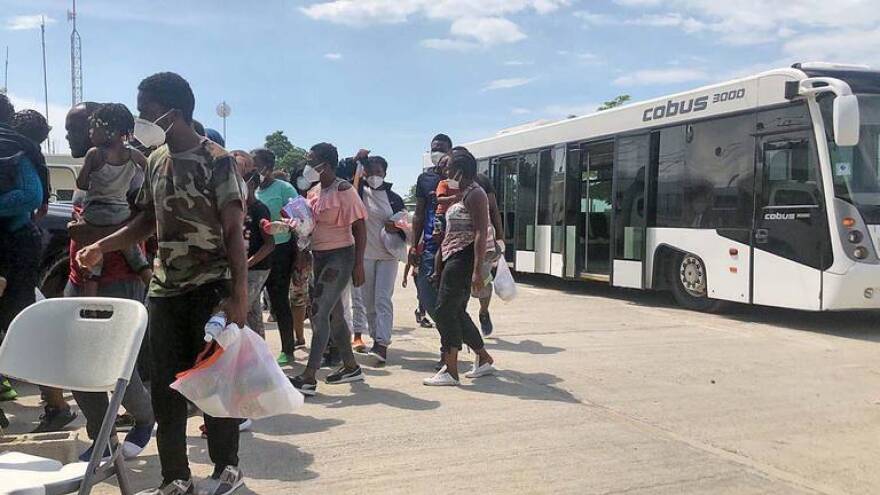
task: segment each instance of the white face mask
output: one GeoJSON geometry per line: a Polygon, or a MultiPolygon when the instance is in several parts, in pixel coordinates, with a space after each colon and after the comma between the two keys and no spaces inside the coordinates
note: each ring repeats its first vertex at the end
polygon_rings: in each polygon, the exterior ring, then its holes
{"type": "Polygon", "coordinates": [[[297,180],[297,187],[302,191],[308,191],[312,186],[313,182],[311,182],[304,177],[305,176],[300,176],[297,180]]]}
{"type": "Polygon", "coordinates": [[[135,119],[133,133],[136,139],[147,148],[155,148],[165,143],[166,135],[167,131],[173,127],[173,123],[168,129],[164,129],[155,122],[157,122],[168,115],[172,111],[169,111],[164,114],[152,122],[139,118],[135,119]]]}
{"type": "Polygon", "coordinates": [[[438,166],[441,159],[445,154],[446,153],[435,151],[431,153],[431,160],[434,166],[438,166]]]}
{"type": "Polygon", "coordinates": [[[370,176],[365,179],[368,186],[373,189],[377,189],[381,187],[384,183],[384,178],[380,176],[370,176]]]}
{"type": "Polygon", "coordinates": [[[459,189],[460,187],[460,180],[451,178],[447,180],[447,186],[451,189],[459,189]]]}
{"type": "Polygon", "coordinates": [[[303,178],[311,184],[320,181],[320,173],[316,170],[311,165],[307,165],[303,171],[303,178]]]}

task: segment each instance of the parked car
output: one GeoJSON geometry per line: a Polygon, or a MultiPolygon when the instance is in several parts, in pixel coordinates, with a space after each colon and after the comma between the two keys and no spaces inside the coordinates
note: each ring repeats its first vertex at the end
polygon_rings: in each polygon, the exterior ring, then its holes
{"type": "Polygon", "coordinates": [[[73,207],[71,203],[50,202],[47,214],[37,223],[43,232],[43,250],[40,268],[39,286],[45,297],[57,297],[61,296],[69,274],[69,244],[70,240],[67,227],[72,217],[73,207]]]}

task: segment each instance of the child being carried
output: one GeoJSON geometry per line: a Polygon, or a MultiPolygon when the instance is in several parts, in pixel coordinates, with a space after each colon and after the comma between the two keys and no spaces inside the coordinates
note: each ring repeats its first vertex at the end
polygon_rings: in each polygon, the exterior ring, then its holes
{"type": "MultiPolygon", "coordinates": [[[[70,235],[80,245],[88,244],[109,233],[105,228],[114,226],[116,231],[128,221],[132,213],[127,197],[132,181],[140,169],[146,169],[146,159],[143,154],[125,143],[134,130],[134,118],[125,105],[112,103],[102,105],[89,118],[89,135],[94,147],[89,150],[85,157],[84,164],[77,179],[77,187],[86,192],[81,218],[69,226],[70,235]]],[[[139,246],[135,245],[121,252],[129,265],[147,285],[153,276],[150,266],[139,246]]],[[[96,295],[102,268],[101,263],[90,270],[84,285],[84,292],[87,297],[96,295]]]]}

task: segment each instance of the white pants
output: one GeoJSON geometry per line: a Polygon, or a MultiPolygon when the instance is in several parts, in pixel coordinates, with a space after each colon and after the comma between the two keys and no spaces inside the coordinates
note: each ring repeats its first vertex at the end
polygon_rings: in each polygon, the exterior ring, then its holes
{"type": "Polygon", "coordinates": [[[355,288],[351,282],[346,287],[341,296],[344,317],[349,328],[354,333],[368,333],[368,325],[367,318],[362,296],[362,288],[355,288]]]}
{"type": "Polygon", "coordinates": [[[377,343],[386,346],[390,345],[393,325],[393,307],[392,298],[397,278],[399,261],[395,259],[391,260],[378,260],[364,259],[365,273],[365,283],[361,291],[367,318],[370,336],[377,343]]]}

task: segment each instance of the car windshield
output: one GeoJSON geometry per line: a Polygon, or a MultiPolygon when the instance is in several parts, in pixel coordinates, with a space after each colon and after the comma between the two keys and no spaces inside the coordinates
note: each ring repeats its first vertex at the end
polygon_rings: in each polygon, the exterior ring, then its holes
{"type": "Polygon", "coordinates": [[[822,99],[822,111],[828,131],[835,194],[838,198],[853,204],[858,208],[868,223],[880,223],[880,151],[880,95],[864,95],[859,95],[860,116],[861,124],[859,145],[850,147],[840,147],[835,144],[831,132],[832,98],[822,99]]]}

